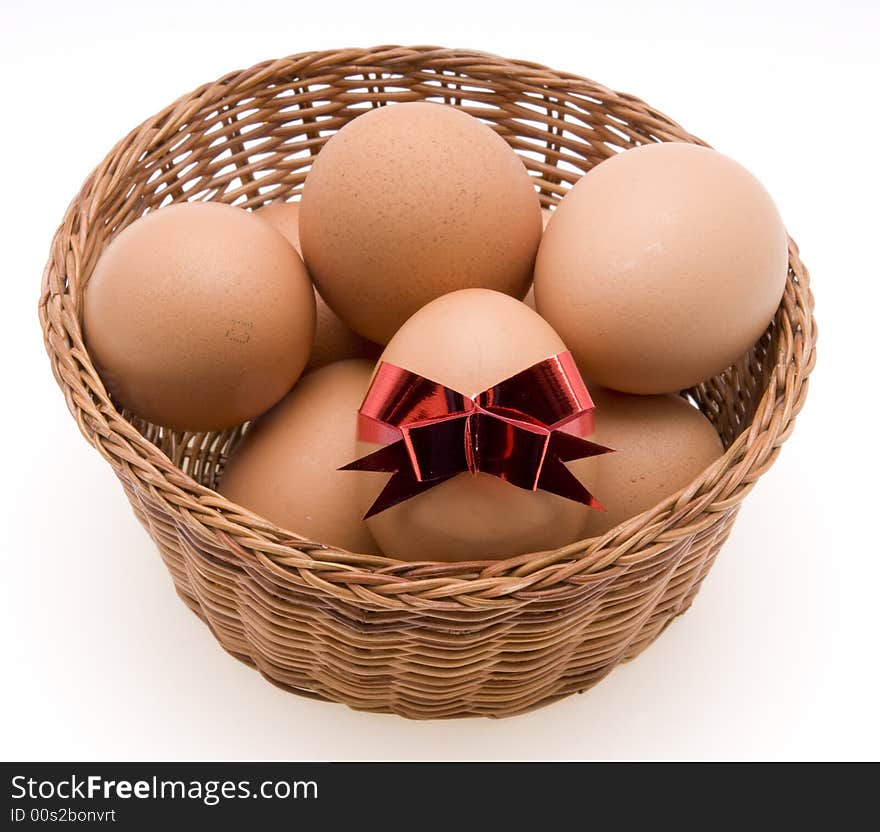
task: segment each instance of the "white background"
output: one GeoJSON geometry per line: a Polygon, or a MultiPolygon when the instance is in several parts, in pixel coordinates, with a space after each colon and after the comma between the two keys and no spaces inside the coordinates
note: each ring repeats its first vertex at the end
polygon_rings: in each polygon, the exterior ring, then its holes
{"type": "Polygon", "coordinates": [[[880,4],[864,2],[626,2],[436,3],[258,2],[3,2],[0,13],[0,65],[3,84],[0,141],[0,247],[3,380],[0,491],[2,570],[0,613],[4,667],[0,693],[0,754],[9,759],[568,759],[876,758],[880,755],[878,656],[880,557],[877,544],[877,428],[878,182],[880,4]],[[415,723],[286,695],[222,651],[204,626],[179,602],[153,544],[138,525],[111,470],[81,437],[57,389],[41,341],[35,305],[51,235],[81,182],[118,137],[180,94],[229,70],[298,51],[380,43],[427,43],[476,48],[549,64],[639,95],[750,168],[772,192],[813,276],[820,332],[819,361],[805,410],[779,460],[746,501],[734,531],[695,603],[648,651],[587,693],[515,719],[415,723]]]}

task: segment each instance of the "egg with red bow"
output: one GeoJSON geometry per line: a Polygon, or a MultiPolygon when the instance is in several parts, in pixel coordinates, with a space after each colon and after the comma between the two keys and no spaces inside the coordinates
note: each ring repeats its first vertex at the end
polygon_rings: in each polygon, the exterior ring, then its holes
{"type": "Polygon", "coordinates": [[[442,296],[423,307],[406,321],[384,349],[360,412],[356,459],[346,468],[361,482],[358,490],[370,532],[386,555],[409,561],[463,561],[495,559],[557,548],[584,537],[590,512],[600,510],[601,484],[579,482],[565,463],[608,451],[586,439],[591,429],[592,400],[562,340],[536,312],[506,294],[484,289],[466,289],[442,296]]]}

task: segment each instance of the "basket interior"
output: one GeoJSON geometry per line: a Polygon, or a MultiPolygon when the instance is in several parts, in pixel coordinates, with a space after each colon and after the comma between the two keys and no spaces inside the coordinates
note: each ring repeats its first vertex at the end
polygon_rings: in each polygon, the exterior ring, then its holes
{"type": "MultiPolygon", "coordinates": [[[[88,228],[79,229],[92,240],[69,286],[79,316],[82,292],[98,256],[115,234],[144,214],[168,204],[188,200],[215,200],[253,209],[276,199],[297,199],[315,156],[330,136],[365,110],[397,102],[432,101],[457,107],[489,124],[519,154],[533,179],[543,205],[551,208],[584,173],[614,152],[653,141],[700,141],[670,120],[631,97],[612,92],[592,82],[540,68],[485,56],[485,65],[475,61],[474,52],[459,60],[445,51],[442,60],[427,50],[403,54],[398,50],[384,58],[381,52],[371,52],[369,64],[334,53],[333,61],[303,57],[300,63],[272,62],[228,76],[191,93],[136,129],[115,148],[98,172],[105,178],[112,165],[114,186],[94,198],[87,215],[88,228]]],[[[779,327],[774,323],[743,359],[717,377],[686,393],[715,425],[726,447],[748,426],[766,387],[775,352],[774,339],[779,327]]],[[[224,432],[184,433],[169,430],[122,413],[138,431],[202,486],[215,488],[229,452],[247,429],[246,424],[224,432]]]]}

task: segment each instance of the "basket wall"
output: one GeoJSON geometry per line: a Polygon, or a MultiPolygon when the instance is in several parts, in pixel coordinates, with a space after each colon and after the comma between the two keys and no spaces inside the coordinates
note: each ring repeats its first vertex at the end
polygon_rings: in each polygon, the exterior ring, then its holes
{"type": "Polygon", "coordinates": [[[727,449],[722,459],[679,494],[603,536],[557,550],[488,563],[416,564],[340,551],[278,529],[212,492],[230,449],[245,429],[205,434],[176,433],[141,422],[114,408],[81,341],[81,297],[95,261],[114,235],[141,215],[174,200],[213,199],[253,208],[300,191],[312,159],[330,135],[366,108],[393,102],[433,100],[451,104],[485,120],[522,156],[547,206],[554,204],[585,171],[616,151],[651,141],[700,141],[637,98],[541,66],[463,50],[397,46],[301,54],[231,73],[186,95],[124,137],[85,181],[54,238],[40,300],[40,316],[54,374],[83,433],[114,468],[139,519],[155,540],[181,597],[210,627],[224,648],[288,690],[357,707],[421,718],[516,713],[590,687],[622,660],[636,655],[689,606],[733,523],[740,502],[775,458],[803,404],[813,363],[815,331],[808,275],[792,242],[788,284],[775,321],[743,361],[689,393],[718,429],[727,449]]]}

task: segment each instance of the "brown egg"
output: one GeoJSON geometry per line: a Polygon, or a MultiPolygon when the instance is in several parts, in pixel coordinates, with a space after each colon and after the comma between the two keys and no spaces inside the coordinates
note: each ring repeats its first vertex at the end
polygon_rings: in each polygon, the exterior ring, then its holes
{"type": "MultiPolygon", "coordinates": [[[[463,473],[366,520],[375,539],[384,553],[401,559],[455,561],[498,558],[559,547],[581,537],[586,515],[595,510],[545,491],[530,492],[485,474],[463,473]]],[[[387,346],[382,359],[471,396],[547,358],[565,350],[565,345],[546,322],[520,302],[496,291],[473,289],[447,294],[424,307],[405,323],[387,346]]],[[[366,511],[389,478],[387,474],[350,472],[361,484],[362,510],[366,511]]],[[[359,443],[359,457],[377,447],[359,443]]]]}
{"type": "Polygon", "coordinates": [[[766,329],[780,302],[787,275],[787,236],[778,212],[765,188],[743,167],[714,150],[690,144],[664,143],[632,149],[606,160],[583,177],[558,205],[543,237],[535,269],[536,307],[565,340],[584,372],[602,385],[627,392],[646,394],[678,391],[718,374],[745,353],[766,329]]]}
{"type": "Polygon", "coordinates": [[[299,235],[299,202],[288,202],[281,200],[276,200],[261,207],[254,212],[255,214],[268,222],[287,239],[301,257],[302,253],[299,235]]]}
{"type": "Polygon", "coordinates": [[[362,553],[377,554],[378,550],[363,520],[357,491],[359,486],[351,474],[336,469],[351,460],[356,434],[357,412],[369,383],[373,365],[368,361],[350,360],[332,364],[308,374],[276,407],[257,421],[230,458],[218,490],[229,499],[276,524],[310,540],[362,553]]]}
{"type": "Polygon", "coordinates": [[[323,298],[348,326],[370,340],[386,344],[407,318],[428,302],[451,291],[472,287],[491,288],[522,299],[528,288],[541,231],[540,204],[528,172],[519,157],[486,124],[450,106],[419,102],[371,109],[344,127],[322,149],[306,179],[301,206],[300,231],[305,262],[323,298]]]}
{"type": "MultiPolygon", "coordinates": [[[[314,341],[306,370],[312,370],[334,362],[351,358],[363,358],[375,360],[381,352],[381,347],[358,335],[345,325],[327,305],[316,291],[316,324],[314,341]]],[[[285,236],[301,257],[298,225],[299,211],[299,202],[274,201],[254,212],[270,223],[285,236]]]]}
{"type": "Polygon", "coordinates": [[[185,203],[149,213],[122,231],[102,254],[87,285],[84,300],[84,334],[88,349],[108,390],[121,405],[153,423],[181,430],[207,431],[235,426],[270,408],[289,390],[305,367],[314,333],[315,319],[314,293],[302,263],[285,239],[267,223],[238,208],[217,203],[185,203]]]}
{"type": "MultiPolygon", "coordinates": [[[[523,300],[523,301],[529,308],[536,311],[536,307],[534,295],[534,287],[532,284],[523,300]]],[[[552,215],[552,211],[547,208],[541,208],[542,216],[542,221],[543,227],[545,230],[552,215]]]]}
{"type": "Polygon", "coordinates": [[[382,350],[381,346],[358,335],[343,323],[324,301],[319,294],[315,291],[316,307],[316,333],[311,353],[307,366],[308,370],[315,369],[337,361],[352,358],[363,358],[375,362],[382,350]]]}
{"type": "Polygon", "coordinates": [[[596,405],[594,413],[595,432],[589,439],[615,449],[615,453],[572,462],[568,467],[587,484],[598,483],[593,491],[606,509],[605,513],[594,511],[587,515],[584,536],[600,535],[624,521],[654,506],[690,483],[723,454],[723,446],[715,428],[701,412],[677,395],[649,396],[632,396],[591,386],[591,394],[596,405]]]}

